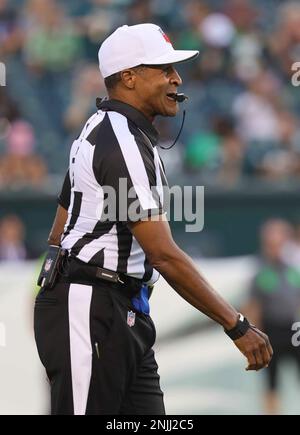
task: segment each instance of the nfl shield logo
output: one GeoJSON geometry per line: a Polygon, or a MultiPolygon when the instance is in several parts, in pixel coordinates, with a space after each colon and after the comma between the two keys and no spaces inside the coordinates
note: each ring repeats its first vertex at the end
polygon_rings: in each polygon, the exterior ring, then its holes
{"type": "Polygon", "coordinates": [[[133,327],[135,323],[135,316],[136,316],[134,312],[132,311],[128,311],[127,316],[127,325],[128,323],[129,327],[133,327]]]}
{"type": "Polygon", "coordinates": [[[53,260],[51,259],[47,259],[44,267],[44,271],[47,272],[50,270],[51,266],[53,260]]]}

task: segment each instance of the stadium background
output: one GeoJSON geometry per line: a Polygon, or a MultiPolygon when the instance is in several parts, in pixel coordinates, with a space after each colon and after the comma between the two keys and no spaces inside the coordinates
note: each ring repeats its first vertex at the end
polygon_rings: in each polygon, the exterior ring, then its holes
{"type": "MultiPolygon", "coordinates": [[[[31,306],[34,296],[38,257],[45,251],[47,235],[56,209],[56,197],[68,164],[69,147],[85,120],[95,109],[95,97],[105,94],[97,63],[97,50],[102,40],[118,25],[153,22],[161,25],[177,48],[201,50],[198,61],[180,65],[179,70],[184,81],[182,89],[189,96],[185,126],[175,149],[162,152],[170,184],[205,185],[205,226],[201,233],[185,233],[183,223],[171,222],[175,240],[194,258],[218,290],[239,307],[246,298],[250,280],[254,273],[260,225],[270,217],[283,217],[296,226],[300,220],[299,193],[300,159],[299,88],[292,83],[292,64],[300,60],[300,2],[273,0],[250,1],[244,0],[219,1],[132,0],[0,0],[0,60],[6,66],[6,86],[0,86],[0,382],[0,413],[43,413],[47,408],[43,378],[36,355],[31,330],[31,306]],[[15,246],[4,256],[5,234],[12,240],[15,246]]],[[[176,296],[162,280],[153,298],[152,311],[158,330],[157,354],[169,413],[255,413],[261,413],[262,374],[243,372],[244,361],[221,331],[176,296]]],[[[282,370],[283,413],[299,413],[299,380],[293,366],[286,365],[282,370]]],[[[160,119],[156,123],[165,144],[172,142],[181,125],[180,115],[174,119],[160,119]]]]}

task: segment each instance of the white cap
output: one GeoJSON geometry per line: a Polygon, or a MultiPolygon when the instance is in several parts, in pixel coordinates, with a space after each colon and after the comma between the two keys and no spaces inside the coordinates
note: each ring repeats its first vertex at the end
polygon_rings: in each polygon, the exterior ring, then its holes
{"type": "Polygon", "coordinates": [[[98,54],[100,71],[104,78],[128,68],[131,68],[142,64],[147,65],[154,65],[173,64],[195,58],[200,52],[196,50],[175,50],[167,35],[163,32],[161,28],[154,24],[146,23],[130,26],[124,25],[116,29],[115,32],[105,39],[100,48],[98,54]]]}

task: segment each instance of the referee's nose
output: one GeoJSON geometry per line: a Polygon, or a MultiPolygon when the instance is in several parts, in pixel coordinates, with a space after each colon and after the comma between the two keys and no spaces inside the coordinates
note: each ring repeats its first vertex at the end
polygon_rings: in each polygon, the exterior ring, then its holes
{"type": "Polygon", "coordinates": [[[175,68],[176,67],[172,66],[172,72],[170,80],[170,83],[176,86],[177,87],[181,85],[182,85],[182,80],[179,74],[175,68]]]}

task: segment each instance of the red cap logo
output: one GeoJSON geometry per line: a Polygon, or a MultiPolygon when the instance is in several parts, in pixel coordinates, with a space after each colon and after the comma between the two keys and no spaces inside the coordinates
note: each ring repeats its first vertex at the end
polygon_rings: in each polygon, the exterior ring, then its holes
{"type": "Polygon", "coordinates": [[[164,38],[166,42],[171,44],[171,42],[168,36],[160,29],[159,30],[160,32],[164,38]]]}

